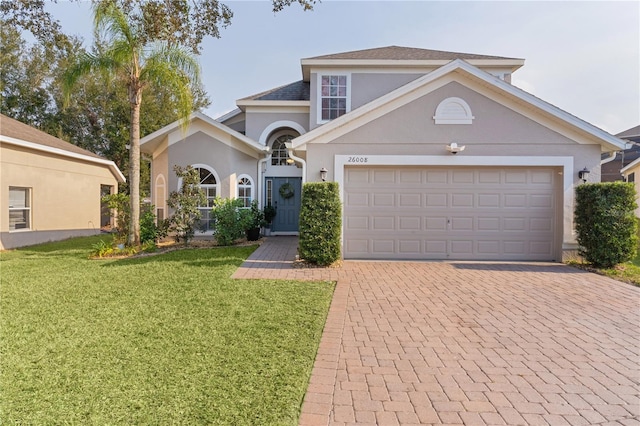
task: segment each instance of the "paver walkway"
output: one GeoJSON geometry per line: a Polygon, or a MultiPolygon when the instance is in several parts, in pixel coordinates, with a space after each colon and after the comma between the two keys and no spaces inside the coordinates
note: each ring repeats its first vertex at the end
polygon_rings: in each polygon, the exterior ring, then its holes
{"type": "Polygon", "coordinates": [[[238,278],[278,277],[305,280],[337,280],[336,289],[302,409],[299,425],[379,424],[554,425],[640,425],[640,288],[559,264],[543,263],[408,262],[367,262],[345,261],[341,269],[293,269],[297,242],[295,237],[270,237],[234,275],[238,278]]]}

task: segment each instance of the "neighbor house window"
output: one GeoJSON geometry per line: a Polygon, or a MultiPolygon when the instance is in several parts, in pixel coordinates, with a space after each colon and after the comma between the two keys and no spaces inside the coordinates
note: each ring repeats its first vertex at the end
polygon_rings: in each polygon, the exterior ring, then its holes
{"type": "Polygon", "coordinates": [[[332,120],[339,117],[349,111],[349,75],[320,75],[320,122],[332,120]]]}
{"type": "Polygon", "coordinates": [[[253,199],[253,183],[250,177],[246,176],[240,176],[238,182],[237,193],[237,198],[243,202],[243,207],[250,207],[253,199]]]}
{"type": "Polygon", "coordinates": [[[627,182],[635,182],[635,173],[630,173],[627,177],[627,182]]]}
{"type": "Polygon", "coordinates": [[[27,230],[31,229],[31,188],[13,187],[9,187],[9,231],[27,230]]]}
{"type": "Polygon", "coordinates": [[[290,141],[295,137],[291,135],[284,135],[279,137],[272,143],[272,148],[271,165],[293,165],[294,163],[293,159],[290,158],[285,144],[290,141]]]}

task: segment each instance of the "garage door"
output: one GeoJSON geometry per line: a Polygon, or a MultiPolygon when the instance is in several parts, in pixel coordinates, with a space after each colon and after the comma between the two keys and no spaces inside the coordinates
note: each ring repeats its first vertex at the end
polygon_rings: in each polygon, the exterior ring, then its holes
{"type": "Polygon", "coordinates": [[[427,167],[345,167],[344,210],[344,257],[354,259],[432,259],[471,260],[554,260],[556,256],[556,236],[559,188],[561,177],[558,169],[533,167],[479,167],[475,168],[427,167]]]}

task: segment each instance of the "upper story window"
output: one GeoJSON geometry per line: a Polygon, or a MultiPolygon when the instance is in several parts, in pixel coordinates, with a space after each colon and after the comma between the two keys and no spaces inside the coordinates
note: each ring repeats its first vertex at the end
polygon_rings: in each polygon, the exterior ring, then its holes
{"type": "Polygon", "coordinates": [[[290,158],[285,144],[290,141],[295,137],[291,135],[287,134],[278,137],[273,143],[272,146],[271,165],[293,165],[294,163],[293,159],[290,158]]]}
{"type": "Polygon", "coordinates": [[[13,187],[9,187],[9,231],[27,230],[31,229],[31,210],[30,203],[31,192],[30,188],[13,187]]]}
{"type": "Polygon", "coordinates": [[[330,121],[350,111],[350,75],[320,75],[319,78],[319,121],[322,122],[330,121]]]}

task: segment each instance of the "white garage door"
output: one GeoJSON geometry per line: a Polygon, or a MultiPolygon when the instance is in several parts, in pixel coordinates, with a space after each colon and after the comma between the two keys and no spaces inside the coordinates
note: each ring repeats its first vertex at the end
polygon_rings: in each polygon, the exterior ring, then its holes
{"type": "Polygon", "coordinates": [[[561,180],[558,169],[535,167],[458,167],[395,167],[345,167],[344,212],[344,257],[348,259],[421,259],[482,260],[554,260],[556,256],[556,237],[559,187],[561,180]]]}

